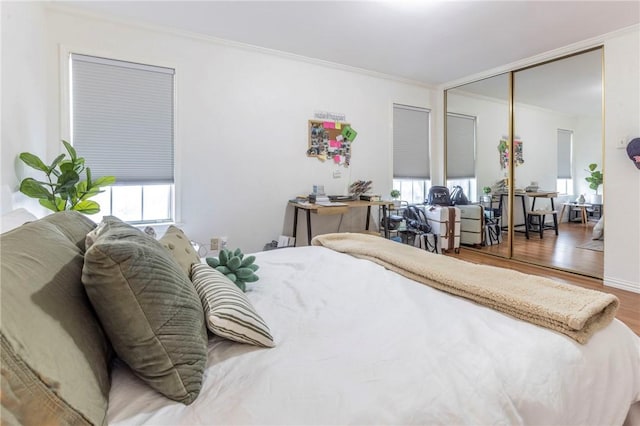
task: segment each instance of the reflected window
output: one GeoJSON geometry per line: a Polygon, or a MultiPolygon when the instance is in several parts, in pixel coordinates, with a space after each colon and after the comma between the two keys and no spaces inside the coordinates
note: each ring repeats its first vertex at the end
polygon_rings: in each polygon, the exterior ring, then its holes
{"type": "Polygon", "coordinates": [[[467,178],[463,179],[447,179],[447,186],[451,192],[454,186],[460,186],[470,202],[474,203],[478,202],[477,192],[477,180],[474,178],[467,178]]]}
{"type": "Polygon", "coordinates": [[[572,164],[573,150],[573,130],[557,129],[557,181],[556,190],[561,194],[573,194],[572,164]]]}
{"type": "Polygon", "coordinates": [[[461,186],[465,194],[470,202],[477,202],[476,165],[476,117],[462,114],[448,113],[447,118],[447,185],[450,189],[454,186],[461,186]]]}

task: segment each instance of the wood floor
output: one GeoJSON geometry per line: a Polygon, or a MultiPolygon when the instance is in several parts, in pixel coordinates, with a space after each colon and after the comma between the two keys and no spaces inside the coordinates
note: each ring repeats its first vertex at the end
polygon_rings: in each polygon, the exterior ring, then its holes
{"type": "MultiPolygon", "coordinates": [[[[595,222],[588,222],[587,224],[575,223],[560,223],[557,237],[552,229],[544,231],[542,240],[537,233],[531,232],[528,241],[524,233],[516,232],[514,236],[514,253],[513,258],[530,263],[571,271],[584,275],[602,279],[604,268],[604,252],[577,247],[592,241],[592,233],[595,222]]],[[[504,243],[480,248],[481,251],[506,257],[508,254],[507,235],[504,231],[503,236],[504,243]]]]}
{"type": "Polygon", "coordinates": [[[479,250],[472,250],[462,247],[459,254],[451,253],[450,255],[461,259],[475,263],[480,263],[512,269],[525,273],[548,277],[561,282],[572,284],[591,289],[602,291],[616,295],[620,301],[620,306],[616,316],[619,320],[623,322],[638,335],[640,335],[640,294],[614,288],[604,286],[602,280],[534,265],[515,260],[510,260],[496,256],[489,255],[479,250]]]}

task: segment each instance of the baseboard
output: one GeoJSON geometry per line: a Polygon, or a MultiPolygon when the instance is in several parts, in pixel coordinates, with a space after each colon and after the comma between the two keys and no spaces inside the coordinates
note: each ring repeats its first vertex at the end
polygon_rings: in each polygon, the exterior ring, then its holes
{"type": "Polygon", "coordinates": [[[612,287],[636,293],[640,293],[640,284],[629,281],[626,281],[618,279],[611,278],[605,276],[603,282],[604,286],[612,287]]]}

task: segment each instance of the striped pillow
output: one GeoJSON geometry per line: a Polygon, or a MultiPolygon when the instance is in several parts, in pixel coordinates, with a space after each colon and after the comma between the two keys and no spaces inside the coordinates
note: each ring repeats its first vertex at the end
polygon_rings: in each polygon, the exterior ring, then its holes
{"type": "Polygon", "coordinates": [[[192,281],[202,302],[208,328],[212,333],[234,341],[265,347],[275,347],[274,343],[268,327],[264,321],[256,312],[245,294],[231,281],[225,275],[205,264],[198,264],[192,266],[191,275],[192,281]]]}

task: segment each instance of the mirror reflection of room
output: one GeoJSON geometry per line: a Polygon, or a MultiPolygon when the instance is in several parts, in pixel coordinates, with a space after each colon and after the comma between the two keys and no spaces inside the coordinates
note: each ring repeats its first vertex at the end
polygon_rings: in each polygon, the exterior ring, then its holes
{"type": "Polygon", "coordinates": [[[509,74],[503,74],[447,90],[447,186],[461,185],[472,202],[484,205],[487,224],[495,223],[501,238],[473,248],[496,255],[509,257],[509,246],[513,246],[511,257],[522,261],[568,270],[602,278],[604,241],[600,238],[604,207],[602,198],[602,49],[595,50],[513,72],[514,127],[513,131],[514,153],[513,242],[508,239],[509,135],[509,74]]]}
{"type": "Polygon", "coordinates": [[[447,90],[446,165],[447,184],[449,188],[458,185],[462,187],[470,202],[483,204],[485,212],[485,220],[490,224],[494,224],[485,237],[485,245],[480,249],[502,256],[508,256],[507,232],[501,228],[507,225],[508,197],[503,197],[503,204],[499,206],[500,192],[506,191],[505,182],[508,175],[507,170],[503,168],[497,147],[508,131],[509,123],[509,74],[502,74],[447,90]]]}

